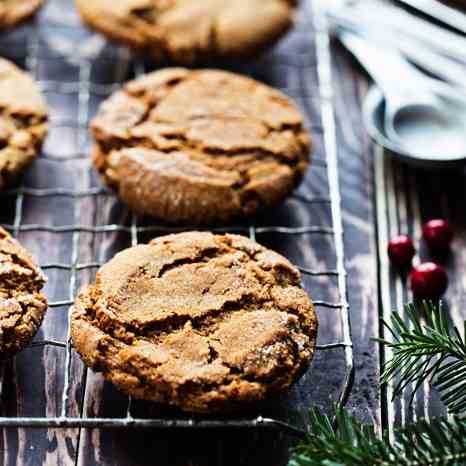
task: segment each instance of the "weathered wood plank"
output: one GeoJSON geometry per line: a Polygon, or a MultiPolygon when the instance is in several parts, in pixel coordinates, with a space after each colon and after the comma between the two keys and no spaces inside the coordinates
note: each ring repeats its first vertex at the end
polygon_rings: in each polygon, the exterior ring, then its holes
{"type": "MultiPolygon", "coordinates": [[[[379,226],[380,240],[384,242],[392,235],[404,232],[412,235],[418,246],[419,252],[418,260],[425,261],[433,258],[421,241],[422,224],[429,219],[439,217],[448,219],[453,226],[456,236],[450,255],[442,261],[448,272],[450,285],[445,298],[452,321],[458,325],[466,318],[464,307],[464,283],[463,272],[466,264],[463,252],[465,234],[464,205],[465,194],[464,175],[461,171],[443,173],[430,171],[421,171],[386,158],[381,165],[386,181],[386,193],[381,199],[381,209],[387,209],[388,214],[387,222],[379,226]]],[[[435,392],[431,392],[430,388],[427,384],[417,395],[414,404],[410,406],[406,397],[393,404],[389,404],[388,408],[397,423],[403,424],[427,415],[439,415],[444,411],[435,392]]],[[[392,309],[402,310],[403,303],[412,300],[412,295],[405,280],[392,270],[388,282],[380,289],[392,309]]]]}
{"type": "Polygon", "coordinates": [[[366,81],[350,56],[339,44],[333,43],[332,49],[334,62],[333,73],[340,171],[340,177],[347,261],[349,296],[355,357],[356,376],[355,383],[349,405],[361,417],[380,425],[380,401],[377,387],[379,370],[378,345],[370,339],[379,334],[377,286],[377,247],[375,235],[375,215],[373,203],[373,151],[362,121],[361,102],[367,88],[366,81]]]}

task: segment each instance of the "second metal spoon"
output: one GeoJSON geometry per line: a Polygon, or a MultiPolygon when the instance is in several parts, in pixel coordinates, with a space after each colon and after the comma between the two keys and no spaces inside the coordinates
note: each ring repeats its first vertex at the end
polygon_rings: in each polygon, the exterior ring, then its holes
{"type": "Polygon", "coordinates": [[[428,77],[420,72],[395,51],[381,47],[377,47],[353,33],[339,28],[338,34],[341,41],[358,59],[381,89],[384,97],[384,115],[382,123],[379,118],[366,117],[366,121],[379,122],[383,127],[379,128],[385,140],[390,140],[390,150],[398,148],[400,153],[409,158],[437,162],[466,159],[466,96],[452,87],[428,77]]]}

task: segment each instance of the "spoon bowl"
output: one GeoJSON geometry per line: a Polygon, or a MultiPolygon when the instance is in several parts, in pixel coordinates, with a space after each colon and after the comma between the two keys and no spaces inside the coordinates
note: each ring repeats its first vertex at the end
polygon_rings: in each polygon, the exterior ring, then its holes
{"type": "Polygon", "coordinates": [[[376,106],[365,110],[369,113],[366,118],[374,134],[395,152],[404,155],[406,160],[423,166],[449,164],[466,158],[466,97],[463,91],[424,74],[404,58],[397,50],[389,48],[381,49],[363,37],[340,27],[337,31],[339,39],[353,54],[365,68],[383,94],[376,106]],[[376,115],[371,115],[371,110],[376,115]]]}
{"type": "Polygon", "coordinates": [[[375,84],[369,91],[364,101],[363,110],[365,124],[372,139],[377,143],[391,152],[395,158],[399,160],[421,168],[433,168],[437,169],[441,168],[450,169],[465,165],[466,157],[466,152],[458,151],[454,153],[446,148],[441,152],[429,154],[422,150],[407,150],[402,146],[387,136],[385,129],[385,98],[383,93],[375,84]]]}
{"type": "Polygon", "coordinates": [[[466,107],[459,108],[452,102],[443,105],[444,100],[440,99],[438,105],[434,106],[418,105],[406,106],[400,109],[393,117],[392,124],[394,136],[389,132],[387,124],[385,125],[387,135],[414,153],[422,153],[423,158],[435,158],[444,159],[446,153],[448,158],[460,158],[466,156],[466,107]]]}

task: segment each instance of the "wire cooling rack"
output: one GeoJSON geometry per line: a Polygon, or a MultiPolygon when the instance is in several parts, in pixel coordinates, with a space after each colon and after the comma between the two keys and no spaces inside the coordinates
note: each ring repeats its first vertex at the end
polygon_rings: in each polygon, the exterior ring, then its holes
{"type": "Polygon", "coordinates": [[[260,79],[290,95],[303,110],[314,139],[314,161],[303,184],[283,206],[249,224],[233,225],[213,230],[243,233],[283,253],[298,265],[303,275],[303,285],[313,296],[321,324],[316,356],[309,370],[285,397],[270,402],[239,418],[195,417],[125,397],[99,376],[86,369],[73,349],[69,336],[68,309],[81,285],[93,279],[96,270],[118,250],[147,240],[154,236],[187,229],[169,227],[134,215],[100,184],[89,159],[88,123],[101,101],[121,86],[123,81],[150,69],[126,49],[107,44],[100,36],[92,35],[81,26],[70,0],[50,0],[35,22],[6,35],[0,41],[0,53],[29,69],[39,83],[50,107],[50,133],[42,154],[31,168],[20,186],[0,194],[0,223],[22,241],[36,256],[49,279],[46,290],[51,305],[41,330],[32,344],[12,361],[4,363],[1,373],[0,427],[116,428],[121,427],[247,427],[272,426],[300,434],[305,429],[305,420],[297,421],[311,402],[330,407],[335,403],[345,404],[353,383],[353,356],[347,295],[343,236],[330,71],[329,39],[317,2],[303,2],[295,30],[272,52],[254,63],[230,65],[232,69],[260,79]]]}

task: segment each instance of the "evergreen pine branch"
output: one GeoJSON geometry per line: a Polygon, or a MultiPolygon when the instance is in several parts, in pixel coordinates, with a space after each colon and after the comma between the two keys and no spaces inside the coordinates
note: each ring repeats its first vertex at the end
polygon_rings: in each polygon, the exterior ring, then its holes
{"type": "Polygon", "coordinates": [[[310,410],[310,432],[292,451],[289,466],[461,466],[466,464],[466,420],[455,417],[451,420],[441,419],[430,421],[423,420],[406,429],[397,431],[394,443],[390,444],[387,437],[379,437],[373,427],[362,423],[342,410],[338,411],[333,425],[330,418],[315,408],[310,410]]]}
{"type": "Polygon", "coordinates": [[[442,400],[450,413],[457,414],[466,411],[466,320],[464,324],[463,335],[456,327],[450,328],[447,317],[447,313],[440,307],[430,302],[424,304],[425,322],[421,322],[420,316],[423,312],[412,304],[406,305],[406,310],[408,322],[404,322],[399,313],[393,313],[390,324],[383,322],[393,336],[393,341],[379,340],[392,349],[393,354],[391,359],[385,363],[381,379],[382,385],[396,379],[393,396],[399,396],[407,385],[413,384],[413,391],[410,398],[413,399],[416,391],[426,380],[431,380],[440,393],[442,400]]]}

